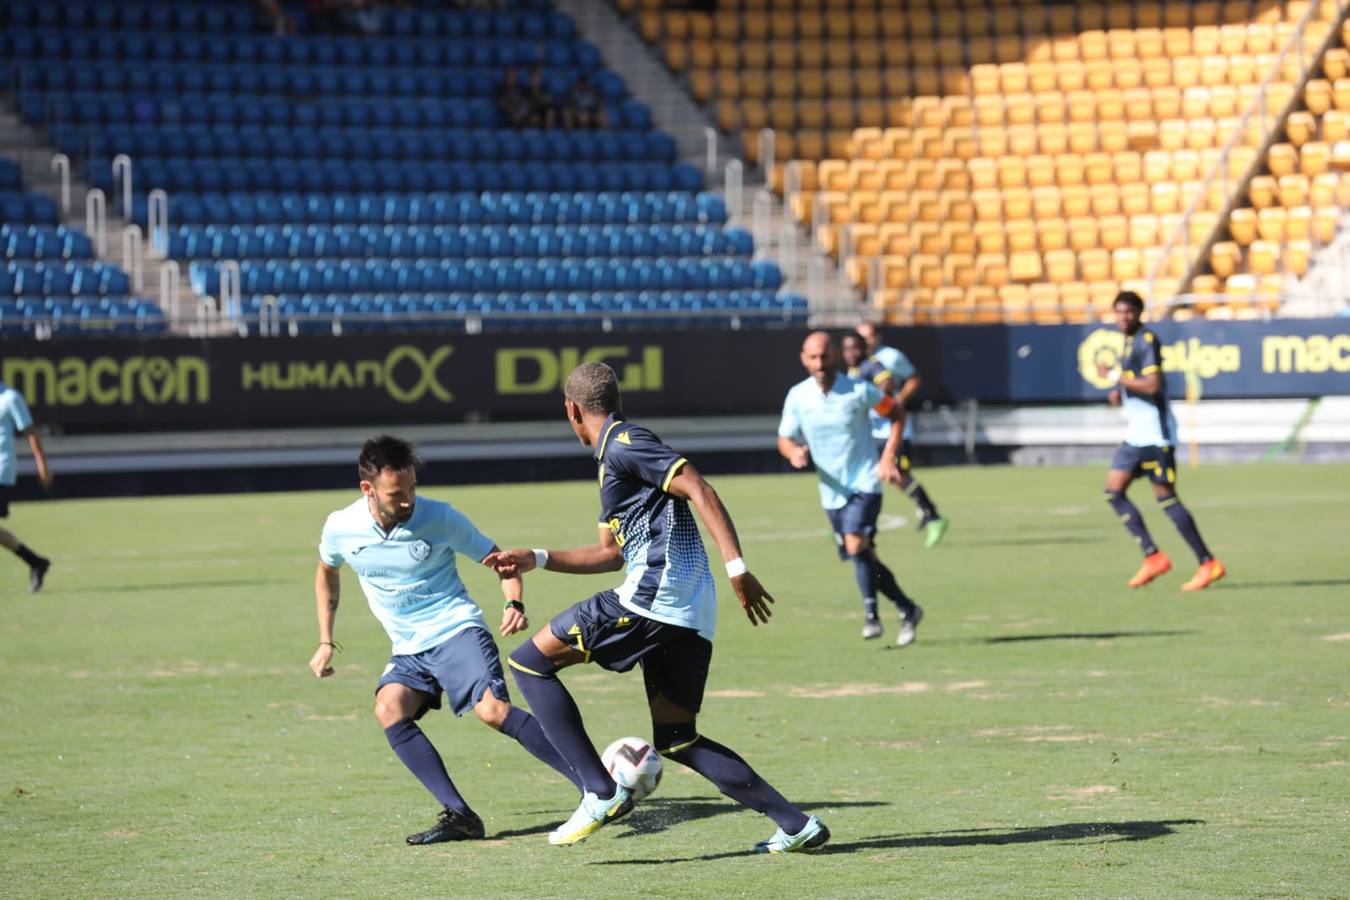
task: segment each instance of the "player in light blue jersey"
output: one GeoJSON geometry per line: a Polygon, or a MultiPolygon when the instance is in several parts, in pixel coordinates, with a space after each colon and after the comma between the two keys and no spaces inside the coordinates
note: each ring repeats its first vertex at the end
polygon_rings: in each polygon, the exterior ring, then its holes
{"type": "Polygon", "coordinates": [[[551,844],[575,844],[633,809],[628,790],[612,781],[585,730],[578,708],[556,673],[570,665],[591,662],[620,673],[641,665],[656,750],[704,776],[727,796],[775,820],[777,833],[756,845],[756,852],[775,853],[815,850],[831,836],[822,821],[788,802],[734,751],[698,732],[696,719],[702,703],[711,658],[716,609],[715,585],[691,506],[707,528],[725,561],[732,588],[753,626],[768,621],[772,599],[744,563],[734,525],[716,492],[684,458],[647,429],[624,418],[616,373],[603,363],[586,363],[571,372],[564,389],[566,415],[581,444],[595,449],[601,506],[598,543],[582,548],[556,551],[520,549],[497,553],[499,575],[541,568],[575,575],[626,570],[623,585],[572,605],[509,656],[514,678],[550,739],[586,784],[582,802],[569,820],[549,835],[551,844]]]}
{"type": "MultiPolygon", "coordinates": [[[[868,362],[875,361],[867,376],[894,398],[896,405],[903,412],[923,383],[909,358],[900,350],[883,344],[877,326],[869,321],[859,324],[856,332],[861,348],[847,334],[843,340],[843,357],[851,377],[858,377],[853,370],[864,368],[868,362]]],[[[940,513],[924,488],[912,475],[914,429],[913,418],[906,416],[901,448],[895,463],[900,474],[898,486],[914,503],[919,513],[919,527],[924,535],[925,547],[931,549],[943,539],[949,523],[940,513]]],[[[880,454],[890,431],[890,420],[874,412],[870,415],[873,431],[873,440],[880,454]]]]}
{"type": "MultiPolygon", "coordinates": [[[[39,481],[44,489],[50,489],[53,479],[40,439],[33,427],[33,419],[21,393],[0,381],[0,518],[8,518],[10,495],[17,481],[16,437],[22,435],[26,437],[37,467],[39,481]]],[[[0,527],[0,545],[16,554],[29,568],[29,593],[35,593],[42,588],[45,576],[51,564],[50,560],[34,552],[10,531],[0,527]]]]}
{"type": "Polygon", "coordinates": [[[813,460],[818,473],[820,498],[833,529],[840,558],[852,561],[864,608],[863,638],[878,638],[884,632],[877,609],[878,591],[894,603],[903,618],[896,642],[901,647],[913,642],[924,611],[902,591],[890,569],[880,561],[875,549],[875,535],[882,502],[882,483],[899,483],[896,455],[903,429],[903,413],[883,390],[870,381],[857,380],[838,372],[839,354],[828,334],[816,331],[805,339],[800,358],[810,377],[788,390],[778,431],[778,450],[794,468],[803,469],[813,460]],[[873,452],[870,411],[888,417],[890,432],[880,457],[873,452]]]}
{"type": "Polygon", "coordinates": [[[1174,452],[1177,440],[1177,423],[1169,403],[1162,368],[1161,349],[1156,335],[1141,323],[1143,300],[1132,291],[1118,293],[1113,305],[1117,325],[1125,338],[1119,366],[1115,369],[1102,362],[1098,373],[1105,378],[1115,377],[1117,386],[1109,392],[1108,401],[1113,405],[1122,405],[1127,424],[1125,441],[1116,452],[1106,479],[1106,500],[1138,544],[1145,557],[1140,569],[1127,583],[1130,588],[1142,587],[1171,569],[1171,561],[1153,542],[1138,510],[1124,494],[1135,478],[1146,475],[1151,480],[1156,498],[1199,561],[1199,571],[1181,587],[1185,591],[1201,590],[1226,575],[1225,566],[1210,553],[1193,519],[1176,494],[1176,468],[1174,452]]]}
{"type": "MultiPolygon", "coordinates": [[[[471,709],[485,724],[519,741],[525,749],[581,787],[574,773],[549,742],[535,717],[511,705],[497,649],[478,605],[471,598],[456,569],[457,554],[487,565],[497,547],[450,504],[416,496],[416,469],[421,465],[413,445],[395,437],[381,436],[365,442],[358,463],[362,497],[328,517],[322,533],[315,584],[320,643],[309,664],[317,678],[333,676],[334,626],[340,591],[339,569],[346,564],[356,571],[370,608],[393,642],[393,655],[377,683],[374,712],[395,754],[444,807],[434,827],[406,838],[409,844],[427,844],[484,837],[484,825],[455,788],[438,753],[415,722],[429,709],[440,707],[443,692],[457,717],[471,709]]],[[[520,579],[504,576],[500,582],[506,600],[499,632],[505,637],[527,627],[520,579]]]]}

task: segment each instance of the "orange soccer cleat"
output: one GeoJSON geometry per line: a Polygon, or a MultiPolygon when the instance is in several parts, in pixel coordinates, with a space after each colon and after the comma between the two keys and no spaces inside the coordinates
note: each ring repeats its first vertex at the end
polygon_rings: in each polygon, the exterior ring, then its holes
{"type": "Polygon", "coordinates": [[[1139,588],[1171,570],[1171,560],[1161,551],[1157,551],[1145,558],[1139,570],[1135,574],[1126,584],[1131,588],[1139,588]]]}
{"type": "Polygon", "coordinates": [[[1196,573],[1192,578],[1181,586],[1182,591],[1195,591],[1202,590],[1225,576],[1226,570],[1222,563],[1215,558],[1201,564],[1196,573]]]}

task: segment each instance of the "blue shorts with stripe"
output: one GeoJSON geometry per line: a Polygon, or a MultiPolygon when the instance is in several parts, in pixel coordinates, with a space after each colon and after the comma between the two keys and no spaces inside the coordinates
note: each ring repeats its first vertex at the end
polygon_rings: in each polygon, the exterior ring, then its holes
{"type": "Polygon", "coordinates": [[[622,606],[615,591],[606,590],[576,604],[550,620],[550,630],[559,640],[583,653],[587,662],[593,662],[610,671],[625,672],[641,664],[648,700],[658,695],[692,713],[697,713],[701,706],[712,654],[712,644],[695,630],[646,618],[622,606]]]}
{"type": "Polygon", "coordinates": [[[489,690],[499,700],[509,703],[509,696],[497,648],[491,634],[481,627],[473,626],[460,631],[439,645],[415,654],[393,656],[378,681],[376,691],[391,683],[398,683],[425,694],[430,698],[414,718],[419,718],[428,709],[440,709],[442,692],[456,716],[461,716],[473,708],[489,690]]]}
{"type": "Polygon", "coordinates": [[[1132,477],[1146,476],[1154,483],[1165,485],[1173,485],[1176,481],[1176,467],[1174,449],[1169,446],[1138,446],[1122,444],[1115,453],[1110,468],[1129,472],[1132,477]]]}
{"type": "Polygon", "coordinates": [[[845,560],[849,558],[844,548],[844,534],[856,534],[871,538],[875,536],[882,503],[882,495],[855,492],[849,495],[844,506],[838,509],[826,510],[834,535],[840,559],[845,560]]]}

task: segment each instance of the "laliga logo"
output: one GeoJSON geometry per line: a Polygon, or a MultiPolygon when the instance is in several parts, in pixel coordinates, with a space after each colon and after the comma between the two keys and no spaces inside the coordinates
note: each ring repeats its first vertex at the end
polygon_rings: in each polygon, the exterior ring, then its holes
{"type": "Polygon", "coordinates": [[[428,357],[417,347],[410,345],[401,345],[390,352],[385,361],[385,387],[391,398],[402,403],[415,403],[428,393],[442,402],[451,402],[454,396],[437,379],[438,368],[453,352],[453,346],[445,345],[438,348],[428,357]],[[394,375],[396,367],[405,359],[420,367],[420,378],[412,387],[405,389],[398,382],[394,375]]]}
{"type": "Polygon", "coordinates": [[[1096,329],[1083,340],[1078,349],[1078,367],[1081,377],[1095,388],[1105,390],[1115,387],[1114,381],[1099,374],[1098,365],[1103,364],[1109,368],[1115,368],[1119,363],[1124,338],[1120,332],[1107,329],[1096,329]]]}

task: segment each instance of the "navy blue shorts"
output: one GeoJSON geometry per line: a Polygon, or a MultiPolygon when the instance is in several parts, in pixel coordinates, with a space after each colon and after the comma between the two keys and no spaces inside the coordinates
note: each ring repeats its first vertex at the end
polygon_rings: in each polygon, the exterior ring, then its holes
{"type": "Polygon", "coordinates": [[[496,645],[490,633],[474,625],[459,632],[435,647],[415,654],[392,656],[377,684],[376,691],[390,683],[399,683],[429,696],[429,700],[414,718],[419,718],[429,709],[440,709],[443,691],[455,716],[461,716],[475,707],[489,689],[498,700],[509,702],[509,696],[496,645]]]}
{"type": "Polygon", "coordinates": [[[838,509],[826,510],[834,535],[841,561],[849,558],[844,550],[844,534],[859,534],[872,539],[875,535],[882,502],[882,494],[853,493],[849,495],[846,504],[838,509]]]}
{"type": "Polygon", "coordinates": [[[712,653],[712,644],[695,630],[646,618],[622,607],[614,590],[605,590],[574,605],[551,620],[549,629],[556,638],[584,653],[586,662],[593,662],[610,671],[625,672],[641,664],[648,700],[658,695],[692,713],[700,711],[712,653]]]}
{"type": "Polygon", "coordinates": [[[1143,447],[1122,444],[1115,453],[1110,468],[1129,472],[1132,477],[1147,476],[1153,483],[1170,486],[1176,484],[1176,468],[1174,450],[1171,446],[1147,446],[1143,447]]]}
{"type": "MultiPolygon", "coordinates": [[[[911,440],[906,438],[902,442],[895,461],[900,473],[909,473],[911,466],[912,444],[911,440]]],[[[883,455],[888,438],[874,439],[876,452],[878,459],[883,455]]]]}

